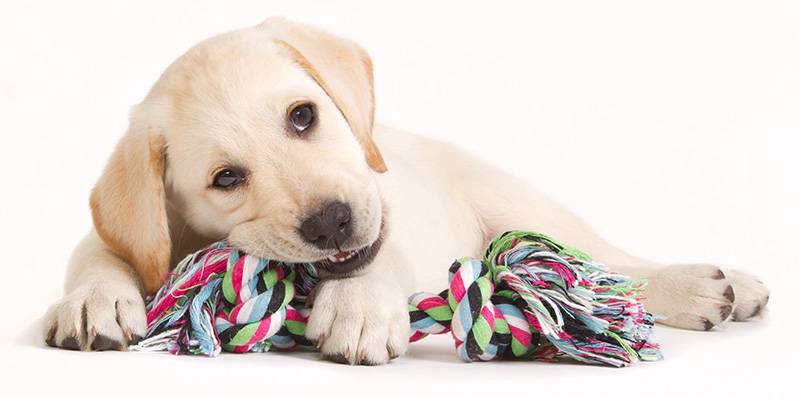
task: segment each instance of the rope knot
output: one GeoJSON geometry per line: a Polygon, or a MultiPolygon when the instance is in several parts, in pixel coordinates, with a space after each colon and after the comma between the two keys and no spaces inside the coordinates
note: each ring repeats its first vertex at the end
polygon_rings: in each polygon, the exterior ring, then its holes
{"type": "Polygon", "coordinates": [[[291,264],[273,261],[249,255],[218,242],[186,258],[167,279],[148,307],[149,335],[160,336],[158,340],[149,342],[148,349],[166,349],[172,353],[187,352],[214,356],[222,350],[234,352],[262,352],[274,347],[288,349],[298,345],[307,346],[312,345],[304,336],[308,311],[305,307],[306,298],[316,281],[316,273],[310,264],[291,264]]]}
{"type": "Polygon", "coordinates": [[[483,260],[460,258],[450,268],[449,288],[437,295],[419,292],[410,298],[409,310],[413,329],[412,342],[430,334],[452,333],[459,356],[466,361],[485,361],[500,357],[520,358],[551,361],[562,353],[583,362],[623,366],[638,359],[653,360],[660,358],[658,346],[648,341],[653,322],[653,316],[645,312],[637,297],[644,283],[629,281],[626,277],[608,272],[606,268],[578,250],[559,243],[541,234],[513,230],[492,241],[483,260]]]}

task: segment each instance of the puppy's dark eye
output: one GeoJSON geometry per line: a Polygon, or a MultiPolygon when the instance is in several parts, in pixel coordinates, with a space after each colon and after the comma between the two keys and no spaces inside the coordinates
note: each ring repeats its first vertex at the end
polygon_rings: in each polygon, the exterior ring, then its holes
{"type": "Polygon", "coordinates": [[[314,104],[310,103],[298,103],[289,109],[288,116],[288,123],[291,130],[299,134],[303,133],[315,124],[316,120],[316,110],[314,104]]]}
{"type": "Polygon", "coordinates": [[[214,175],[213,182],[213,187],[217,188],[226,189],[230,189],[240,184],[244,181],[244,173],[240,171],[232,169],[223,169],[218,172],[214,175]]]}

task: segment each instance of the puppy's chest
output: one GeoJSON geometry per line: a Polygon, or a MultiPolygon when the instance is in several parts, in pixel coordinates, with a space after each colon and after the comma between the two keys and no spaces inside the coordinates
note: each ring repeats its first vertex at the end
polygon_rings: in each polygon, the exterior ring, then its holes
{"type": "Polygon", "coordinates": [[[382,193],[388,208],[388,227],[390,231],[387,242],[397,249],[407,262],[408,270],[414,274],[415,290],[438,291],[446,286],[448,269],[455,259],[466,256],[480,256],[482,252],[483,236],[478,217],[465,200],[456,193],[446,191],[437,181],[423,178],[419,179],[395,181],[382,187],[382,193]]]}

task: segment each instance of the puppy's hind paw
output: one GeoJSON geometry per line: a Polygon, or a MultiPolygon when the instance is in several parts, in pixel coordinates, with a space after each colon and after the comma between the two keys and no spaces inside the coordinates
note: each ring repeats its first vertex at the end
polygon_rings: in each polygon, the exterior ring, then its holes
{"type": "Polygon", "coordinates": [[[732,284],[736,297],[734,305],[733,318],[734,321],[746,321],[763,314],[769,300],[770,294],[769,290],[760,280],[753,276],[743,272],[734,270],[726,270],[725,273],[732,284]]]}
{"type": "Polygon", "coordinates": [[[671,326],[685,329],[707,331],[712,329],[728,319],[734,311],[734,303],[736,299],[736,293],[731,283],[719,267],[706,264],[688,264],[667,266],[656,271],[648,277],[648,285],[644,292],[643,302],[649,312],[665,317],[658,322],[671,326]]]}

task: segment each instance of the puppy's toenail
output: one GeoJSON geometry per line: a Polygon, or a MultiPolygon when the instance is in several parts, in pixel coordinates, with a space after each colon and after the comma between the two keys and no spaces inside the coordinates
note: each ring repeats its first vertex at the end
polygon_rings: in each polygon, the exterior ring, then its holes
{"type": "Polygon", "coordinates": [[[325,336],[323,334],[322,337],[321,335],[315,345],[316,348],[320,350],[323,345],[325,340],[325,336]]]}
{"type": "Polygon", "coordinates": [[[715,325],[710,320],[706,319],[704,319],[704,330],[707,331],[711,330],[715,325]]]}
{"type": "Polygon", "coordinates": [[[91,345],[91,348],[96,351],[117,350],[121,349],[121,343],[115,340],[105,336],[99,333],[94,339],[91,345]]]}
{"type": "Polygon", "coordinates": [[[754,310],[752,314],[747,318],[751,318],[754,317],[757,315],[761,312],[763,308],[762,305],[757,305],[754,310]]]}
{"type": "Polygon", "coordinates": [[[143,337],[139,335],[134,333],[135,334],[131,334],[131,336],[129,339],[128,344],[131,345],[135,345],[139,343],[143,338],[143,337]]]}
{"type": "Polygon", "coordinates": [[[349,348],[345,350],[344,356],[347,360],[347,362],[351,365],[355,365],[357,360],[357,359],[355,355],[351,355],[351,351],[349,348]]]}
{"type": "Polygon", "coordinates": [[[45,340],[46,344],[49,346],[53,347],[57,347],[57,345],[55,341],[55,338],[56,328],[51,328],[53,329],[50,329],[45,340]]]}
{"type": "Polygon", "coordinates": [[[717,271],[713,276],[712,274],[712,279],[718,280],[723,279],[727,278],[726,277],[722,270],[717,270],[717,271]]]}
{"type": "Polygon", "coordinates": [[[380,365],[380,362],[374,362],[376,361],[367,360],[366,358],[360,362],[361,365],[370,366],[375,366],[380,365]]]}
{"type": "Polygon", "coordinates": [[[78,339],[75,337],[68,337],[61,341],[61,348],[71,350],[80,350],[80,345],[78,339]]]}
{"type": "Polygon", "coordinates": [[[342,354],[341,353],[338,353],[334,354],[330,354],[326,356],[328,359],[334,362],[345,364],[349,363],[347,358],[342,354]]]}
{"type": "Polygon", "coordinates": [[[728,285],[723,295],[729,302],[733,303],[735,299],[735,294],[732,286],[728,285]]]}
{"type": "Polygon", "coordinates": [[[727,320],[730,315],[732,311],[732,306],[730,305],[725,305],[720,308],[720,314],[722,321],[727,320]]]}

